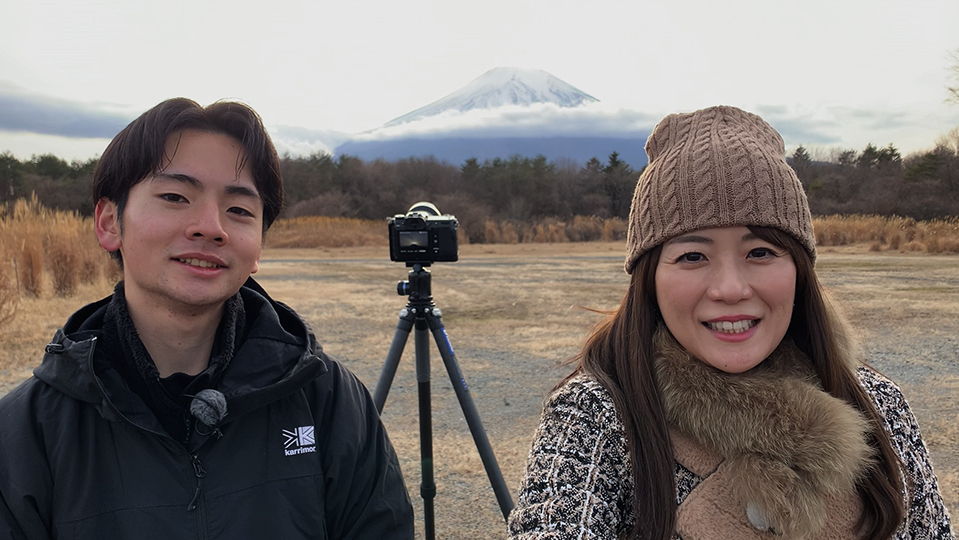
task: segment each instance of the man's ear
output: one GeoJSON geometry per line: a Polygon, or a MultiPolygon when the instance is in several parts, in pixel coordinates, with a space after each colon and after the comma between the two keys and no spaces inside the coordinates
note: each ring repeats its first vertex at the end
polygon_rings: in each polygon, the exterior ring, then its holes
{"type": "Polygon", "coordinates": [[[101,198],[97,203],[95,210],[94,222],[95,232],[101,247],[110,252],[118,250],[121,246],[121,237],[120,218],[116,203],[105,198],[101,198]]]}

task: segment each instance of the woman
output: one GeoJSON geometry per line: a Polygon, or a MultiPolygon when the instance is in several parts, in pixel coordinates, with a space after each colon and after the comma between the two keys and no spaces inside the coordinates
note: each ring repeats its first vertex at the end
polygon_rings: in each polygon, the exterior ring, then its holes
{"type": "Polygon", "coordinates": [[[517,507],[508,518],[512,538],[748,539],[784,538],[952,539],[953,533],[915,420],[896,385],[861,363],[834,308],[828,303],[814,270],[816,250],[808,204],[799,181],[785,161],[781,136],[759,117],[732,107],[716,107],[667,117],[656,126],[645,147],[650,160],[638,183],[631,210],[625,270],[633,276],[621,306],[593,332],[576,360],[576,369],[549,397],[530,455],[517,507]]]}

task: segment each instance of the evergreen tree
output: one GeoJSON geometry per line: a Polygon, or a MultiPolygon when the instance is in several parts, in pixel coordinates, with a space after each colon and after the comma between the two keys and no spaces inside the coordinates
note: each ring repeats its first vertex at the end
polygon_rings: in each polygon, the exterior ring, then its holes
{"type": "Polygon", "coordinates": [[[875,169],[879,162],[879,150],[871,143],[869,143],[856,160],[856,167],[863,169],[875,169]]]}
{"type": "Polygon", "coordinates": [[[876,164],[877,168],[887,171],[901,168],[902,158],[898,150],[890,143],[888,146],[878,151],[878,154],[876,164]]]}
{"type": "Polygon", "coordinates": [[[5,151],[0,156],[0,201],[11,200],[28,195],[21,192],[21,180],[23,176],[23,165],[10,151],[5,151]]]}
{"type": "Polygon", "coordinates": [[[839,153],[837,159],[838,165],[846,167],[850,167],[856,164],[858,160],[858,153],[854,150],[844,150],[839,153]]]}
{"type": "Polygon", "coordinates": [[[609,201],[610,216],[624,218],[628,217],[633,193],[637,179],[634,171],[627,163],[619,159],[618,153],[614,151],[608,158],[608,163],[603,170],[605,191],[609,201]]]}
{"type": "Polygon", "coordinates": [[[809,176],[812,162],[811,158],[807,150],[801,145],[795,151],[791,157],[790,164],[805,187],[808,185],[809,176]]]}
{"type": "Polygon", "coordinates": [[[38,176],[54,179],[58,179],[70,176],[72,170],[69,163],[62,159],[52,154],[43,154],[39,156],[33,156],[30,162],[33,170],[38,176]]]}

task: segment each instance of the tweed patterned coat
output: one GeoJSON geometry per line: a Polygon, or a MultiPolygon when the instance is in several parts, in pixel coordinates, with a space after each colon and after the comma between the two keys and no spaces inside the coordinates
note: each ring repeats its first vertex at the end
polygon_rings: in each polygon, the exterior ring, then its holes
{"type": "MultiPolygon", "coordinates": [[[[532,540],[612,539],[622,538],[632,525],[632,475],[624,428],[617,416],[612,398],[599,382],[584,374],[569,381],[549,398],[532,446],[517,505],[508,519],[510,538],[532,540]]],[[[954,536],[917,423],[898,387],[892,382],[868,368],[859,368],[858,373],[861,384],[874,401],[895,449],[902,461],[907,482],[913,486],[906,497],[906,518],[894,537],[898,540],[954,540],[954,536]]],[[[677,462],[675,466],[677,504],[681,506],[706,479],[677,462]]],[[[776,538],[772,533],[753,531],[757,538],[776,538]]]]}

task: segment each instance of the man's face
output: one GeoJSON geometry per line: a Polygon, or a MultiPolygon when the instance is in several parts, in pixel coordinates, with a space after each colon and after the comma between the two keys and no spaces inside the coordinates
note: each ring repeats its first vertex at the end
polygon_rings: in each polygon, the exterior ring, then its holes
{"type": "Polygon", "coordinates": [[[257,271],[261,251],[263,206],[248,165],[237,171],[237,165],[243,157],[242,144],[227,135],[191,130],[171,134],[166,144],[166,161],[160,171],[138,183],[130,190],[121,221],[118,217],[116,204],[105,199],[98,202],[96,209],[96,230],[101,246],[110,251],[119,249],[122,255],[126,298],[131,307],[160,308],[188,313],[221,308],[224,301],[236,293],[248,277],[257,271]]]}

